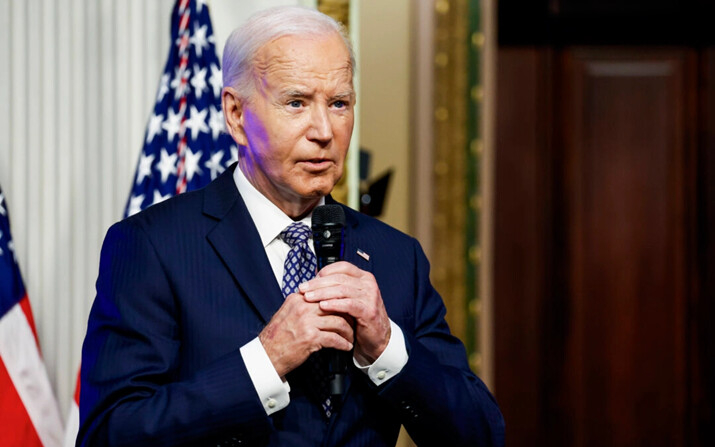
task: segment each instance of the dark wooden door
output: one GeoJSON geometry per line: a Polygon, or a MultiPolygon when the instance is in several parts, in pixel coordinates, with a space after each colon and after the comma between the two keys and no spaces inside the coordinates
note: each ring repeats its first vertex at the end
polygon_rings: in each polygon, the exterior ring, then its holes
{"type": "Polygon", "coordinates": [[[694,57],[688,50],[621,50],[575,50],[562,53],[561,119],[559,123],[563,155],[562,212],[556,219],[563,230],[555,241],[564,250],[557,267],[564,272],[565,314],[568,324],[565,340],[564,373],[564,398],[569,404],[570,422],[575,428],[575,446],[664,446],[683,445],[687,394],[686,369],[686,312],[690,295],[687,265],[693,253],[688,241],[689,229],[696,226],[689,214],[694,171],[695,101],[689,97],[696,84],[694,57]]]}
{"type": "Polygon", "coordinates": [[[495,391],[506,418],[508,446],[668,446],[707,445],[712,403],[708,403],[711,361],[703,360],[712,349],[712,331],[703,330],[713,319],[698,313],[713,309],[708,292],[707,230],[713,226],[707,190],[714,180],[702,165],[710,151],[702,137],[708,126],[706,101],[701,100],[709,74],[703,53],[691,48],[600,47],[530,48],[503,48],[499,51],[495,231],[495,331],[496,349],[495,391]]]}

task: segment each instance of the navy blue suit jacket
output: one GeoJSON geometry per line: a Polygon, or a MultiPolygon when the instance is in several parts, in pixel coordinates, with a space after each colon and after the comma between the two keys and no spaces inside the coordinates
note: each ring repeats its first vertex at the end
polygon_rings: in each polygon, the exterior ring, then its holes
{"type": "Polygon", "coordinates": [[[350,365],[344,402],[328,423],[305,392],[308,376],[299,368],[288,375],[291,401],[287,408],[267,417],[250,379],[238,348],[256,337],[284,301],[255,226],[237,190],[230,169],[204,189],[178,196],[111,226],[102,249],[96,299],[92,308],[82,356],[80,411],[81,426],[77,446],[192,446],[241,445],[329,446],[394,446],[401,423],[420,446],[503,445],[504,425],[498,406],[482,382],[469,369],[463,344],[448,332],[443,302],[429,282],[429,265],[417,241],[378,221],[346,208],[345,259],[376,277],[389,317],[404,330],[409,359],[402,372],[378,388],[361,372],[350,365]],[[358,248],[369,255],[369,261],[357,255],[358,248]]]}

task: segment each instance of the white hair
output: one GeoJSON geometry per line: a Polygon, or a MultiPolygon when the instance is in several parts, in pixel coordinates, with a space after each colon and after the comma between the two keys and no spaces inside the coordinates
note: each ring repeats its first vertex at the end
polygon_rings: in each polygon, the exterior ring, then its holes
{"type": "Polygon", "coordinates": [[[341,36],[350,55],[350,68],[354,73],[355,67],[355,61],[353,49],[344,26],[330,17],[314,9],[296,6],[278,6],[261,11],[251,16],[246,22],[231,33],[226,42],[223,55],[223,85],[235,88],[241,97],[248,98],[255,88],[253,71],[256,55],[263,46],[278,38],[291,35],[306,36],[324,36],[336,33],[341,36]]]}

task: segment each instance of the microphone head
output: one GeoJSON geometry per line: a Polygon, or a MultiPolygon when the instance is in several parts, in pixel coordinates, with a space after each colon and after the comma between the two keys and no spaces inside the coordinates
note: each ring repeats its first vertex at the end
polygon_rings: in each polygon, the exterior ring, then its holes
{"type": "Polygon", "coordinates": [[[312,217],[312,227],[314,246],[316,256],[319,270],[325,266],[342,260],[344,248],[343,241],[343,236],[345,224],[345,216],[343,208],[339,205],[324,205],[315,208],[312,217]]]}
{"type": "Polygon", "coordinates": [[[312,219],[312,226],[319,226],[329,224],[343,226],[345,226],[345,214],[342,206],[335,204],[329,204],[316,207],[313,212],[312,219]]]}

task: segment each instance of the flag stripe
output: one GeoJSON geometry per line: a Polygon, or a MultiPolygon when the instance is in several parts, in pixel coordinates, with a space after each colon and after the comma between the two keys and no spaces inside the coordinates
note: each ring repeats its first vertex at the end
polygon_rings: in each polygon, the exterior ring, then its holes
{"type": "Polygon", "coordinates": [[[25,446],[29,447],[42,446],[41,442],[20,397],[14,387],[13,383],[1,357],[0,360],[0,391],[0,413],[2,416],[2,429],[0,429],[0,446],[9,447],[15,447],[25,446]]]}
{"type": "Polygon", "coordinates": [[[39,438],[44,446],[59,446],[63,429],[51,386],[46,373],[45,367],[39,352],[31,326],[19,302],[0,318],[0,356],[3,360],[7,373],[37,432],[39,438]]]}
{"type": "Polygon", "coordinates": [[[64,447],[74,447],[76,443],[76,440],[79,429],[79,409],[77,401],[73,401],[70,410],[66,424],[66,428],[64,440],[64,447]]]}
{"type": "Polygon", "coordinates": [[[73,400],[71,403],[65,426],[64,447],[75,447],[77,435],[79,430],[79,407],[81,376],[80,374],[81,370],[81,366],[77,374],[76,386],[73,400]]]}
{"type": "Polygon", "coordinates": [[[81,366],[77,374],[76,387],[74,395],[74,403],[78,405],[79,405],[81,378],[81,366]]]}
{"type": "Polygon", "coordinates": [[[179,31],[181,35],[181,43],[179,48],[180,64],[179,72],[183,74],[179,88],[180,98],[180,112],[181,117],[180,132],[180,141],[177,148],[178,157],[176,194],[180,194],[186,191],[185,153],[186,155],[186,121],[187,85],[188,79],[183,76],[187,67],[189,58],[188,49],[190,34],[188,27],[188,23],[190,19],[190,9],[187,8],[189,1],[182,1],[180,7],[181,21],[179,27],[179,31]]]}
{"type": "Polygon", "coordinates": [[[20,305],[22,310],[29,324],[33,334],[37,347],[38,351],[41,355],[39,344],[39,339],[37,333],[33,315],[31,308],[30,302],[26,294],[21,300],[20,305]]]}

